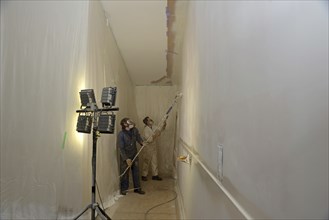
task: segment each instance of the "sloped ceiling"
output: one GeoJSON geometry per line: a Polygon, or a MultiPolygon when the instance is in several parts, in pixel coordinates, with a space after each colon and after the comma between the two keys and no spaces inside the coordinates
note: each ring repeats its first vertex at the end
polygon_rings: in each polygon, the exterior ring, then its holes
{"type": "MultiPolygon", "coordinates": [[[[167,17],[166,13],[167,1],[162,0],[160,1],[111,1],[101,0],[102,3],[111,28],[115,37],[129,73],[135,85],[152,85],[160,79],[167,75],[167,62],[166,58],[167,44],[167,17]]],[[[168,81],[163,82],[168,84],[168,81]]]]}

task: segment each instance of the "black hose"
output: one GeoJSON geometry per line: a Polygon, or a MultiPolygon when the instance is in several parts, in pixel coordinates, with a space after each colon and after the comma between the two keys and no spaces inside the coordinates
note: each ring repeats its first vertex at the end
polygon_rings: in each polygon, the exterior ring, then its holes
{"type": "Polygon", "coordinates": [[[153,209],[165,204],[170,202],[176,200],[177,196],[177,193],[175,191],[171,190],[168,190],[174,192],[175,194],[174,198],[167,201],[159,204],[152,207],[146,211],[144,219],[147,220],[147,216],[149,212],[153,209]]]}

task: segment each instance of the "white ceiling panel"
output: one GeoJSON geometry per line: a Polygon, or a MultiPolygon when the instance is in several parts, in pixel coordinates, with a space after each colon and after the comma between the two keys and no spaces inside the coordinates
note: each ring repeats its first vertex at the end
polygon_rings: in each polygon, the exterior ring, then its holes
{"type": "Polygon", "coordinates": [[[167,22],[166,11],[167,1],[110,1],[102,0],[103,7],[106,12],[111,28],[116,39],[117,43],[132,79],[136,85],[148,85],[152,82],[166,75],[166,71],[167,63],[166,59],[167,41],[167,22]]]}

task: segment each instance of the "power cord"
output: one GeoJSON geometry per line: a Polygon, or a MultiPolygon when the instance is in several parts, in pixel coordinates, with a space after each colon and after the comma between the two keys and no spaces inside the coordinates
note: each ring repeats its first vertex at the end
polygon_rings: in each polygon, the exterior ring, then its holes
{"type": "Polygon", "coordinates": [[[154,206],[147,210],[147,213],[146,211],[144,219],[147,220],[147,216],[149,212],[153,209],[165,204],[170,202],[176,200],[177,196],[177,193],[176,192],[172,190],[167,190],[170,191],[174,192],[175,195],[174,198],[167,201],[154,206]]]}

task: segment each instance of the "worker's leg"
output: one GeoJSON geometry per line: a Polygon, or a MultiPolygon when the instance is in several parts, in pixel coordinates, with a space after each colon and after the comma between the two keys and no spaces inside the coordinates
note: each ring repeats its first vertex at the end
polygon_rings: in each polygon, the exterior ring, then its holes
{"type": "MultiPolygon", "coordinates": [[[[121,194],[124,194],[125,196],[126,190],[128,190],[129,186],[129,170],[121,177],[120,182],[120,186],[121,194]]],[[[128,166],[126,162],[127,161],[125,161],[120,158],[120,172],[121,174],[125,171],[128,166]]]]}
{"type": "Polygon", "coordinates": [[[158,152],[154,151],[151,156],[151,158],[150,162],[151,166],[152,176],[158,176],[158,166],[157,157],[157,153],[158,152]]]}

